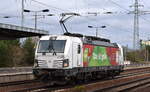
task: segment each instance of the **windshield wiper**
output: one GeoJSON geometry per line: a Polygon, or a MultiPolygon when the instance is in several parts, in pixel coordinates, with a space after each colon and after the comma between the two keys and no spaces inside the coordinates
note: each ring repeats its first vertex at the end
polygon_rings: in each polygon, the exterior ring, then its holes
{"type": "Polygon", "coordinates": [[[53,40],[50,39],[49,48],[49,52],[52,52],[54,56],[55,54],[56,56],[56,52],[53,45],[53,40]]]}

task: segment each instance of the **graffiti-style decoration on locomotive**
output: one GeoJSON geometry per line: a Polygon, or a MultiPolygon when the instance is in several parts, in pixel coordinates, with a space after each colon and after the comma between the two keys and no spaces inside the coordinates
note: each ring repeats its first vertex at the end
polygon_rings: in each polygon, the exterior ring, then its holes
{"type": "Polygon", "coordinates": [[[42,80],[57,81],[61,82],[59,81],[81,80],[85,80],[91,78],[97,78],[114,76],[119,75],[122,70],[123,72],[123,54],[122,47],[119,45],[115,43],[111,43],[110,40],[91,36],[84,36],[80,34],[72,34],[68,33],[63,35],[53,35],[45,36],[41,37],[36,49],[35,58],[35,65],[33,70],[33,74],[38,78],[42,80]]]}
{"type": "Polygon", "coordinates": [[[98,46],[88,45],[84,45],[83,48],[83,65],[84,67],[93,66],[107,66],[114,65],[118,65],[118,63],[119,63],[117,59],[117,55],[119,50],[119,48],[107,47],[98,46]]]}

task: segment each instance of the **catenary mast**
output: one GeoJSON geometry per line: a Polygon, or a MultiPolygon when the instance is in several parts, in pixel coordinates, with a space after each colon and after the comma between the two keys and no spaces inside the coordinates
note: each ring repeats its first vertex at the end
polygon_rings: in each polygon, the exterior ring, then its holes
{"type": "Polygon", "coordinates": [[[140,48],[139,34],[139,6],[141,5],[138,4],[138,0],[135,0],[134,9],[134,27],[133,40],[133,48],[136,50],[140,48]]]}

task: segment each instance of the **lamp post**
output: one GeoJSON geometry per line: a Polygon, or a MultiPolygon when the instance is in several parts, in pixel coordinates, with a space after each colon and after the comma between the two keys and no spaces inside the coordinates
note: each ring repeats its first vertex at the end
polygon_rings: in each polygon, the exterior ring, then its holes
{"type": "Polygon", "coordinates": [[[35,30],[37,30],[37,17],[39,12],[49,12],[49,9],[46,9],[38,11],[33,11],[25,9],[24,8],[24,12],[34,12],[35,13],[34,18],[35,16],[35,30]]]}
{"type": "Polygon", "coordinates": [[[98,29],[102,28],[106,28],[106,26],[94,27],[96,26],[87,26],[90,28],[95,28],[96,30],[96,38],[98,35],[98,29]]]}

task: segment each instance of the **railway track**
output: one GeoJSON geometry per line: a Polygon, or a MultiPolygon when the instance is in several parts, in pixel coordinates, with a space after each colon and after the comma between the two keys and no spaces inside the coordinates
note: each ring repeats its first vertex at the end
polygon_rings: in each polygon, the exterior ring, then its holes
{"type": "MultiPolygon", "coordinates": [[[[41,85],[44,86],[45,86],[45,84],[37,80],[24,80],[26,81],[22,81],[10,82],[4,83],[0,83],[0,92],[11,92],[24,89],[28,88],[29,89],[33,87],[39,88],[41,85]]],[[[21,92],[23,91],[19,91],[17,92],[21,92]]]]}
{"type": "Polygon", "coordinates": [[[81,89],[76,89],[75,87],[73,88],[65,89],[62,91],[58,91],[61,92],[74,92],[75,89],[76,91],[77,92],[80,90],[84,91],[85,92],[134,92],[132,91],[128,91],[131,90],[135,90],[137,92],[136,88],[139,87],[144,86],[149,83],[150,83],[150,69],[149,71],[147,70],[148,71],[135,72],[134,70],[134,73],[131,72],[127,74],[128,73],[124,74],[120,75],[121,76],[116,76],[116,78],[114,79],[108,79],[95,82],[86,84],[79,85],[80,88],[81,86],[81,89]],[[112,88],[114,89],[111,89],[112,88]]]}
{"type": "MultiPolygon", "coordinates": [[[[105,86],[106,87],[105,88],[100,88],[100,87],[104,87],[105,84],[106,85],[104,82],[106,82],[108,84],[112,83],[112,81],[119,80],[121,81],[123,79],[128,79],[130,77],[136,76],[135,78],[133,79],[137,79],[136,77],[138,76],[140,76],[149,75],[150,77],[150,68],[142,68],[144,69],[140,69],[136,70],[136,68],[133,72],[133,70],[128,70],[124,72],[119,76],[116,76],[115,79],[111,79],[97,80],[91,81],[87,83],[84,83],[78,84],[75,86],[65,85],[58,86],[60,85],[55,86],[51,86],[48,84],[43,83],[37,80],[32,80],[22,81],[12,82],[4,83],[0,83],[0,92],[48,92],[56,90],[60,92],[67,92],[65,91],[71,92],[75,87],[75,90],[77,85],[78,86],[82,88],[82,89],[90,92],[93,91],[100,92],[98,91],[102,90],[106,91],[104,90],[109,89],[111,88],[106,88],[107,87],[111,87],[114,88],[111,86],[105,86]],[[94,85],[98,87],[97,88],[94,87],[95,89],[94,90],[90,90],[93,88],[94,85]],[[101,84],[102,82],[103,84],[103,86],[100,86],[101,84]],[[91,89],[89,89],[90,87],[91,89]],[[97,90],[95,90],[96,88],[97,90]]],[[[119,88],[119,85],[123,85],[123,81],[122,84],[118,84],[118,86],[119,88]]],[[[143,80],[141,78],[141,82],[142,81],[144,81],[144,77],[143,80]]],[[[139,85],[136,85],[136,89],[138,86],[139,85]]],[[[145,84],[143,83],[140,86],[145,84]]],[[[149,80],[148,78],[147,76],[147,80],[149,80]]],[[[135,86],[131,87],[134,88],[134,87],[135,86]]],[[[129,89],[130,88],[126,89],[129,90],[129,89]]],[[[139,80],[135,80],[137,81],[139,80]]],[[[128,83],[130,83],[129,81],[128,83]]],[[[124,85],[126,85],[125,83],[124,85]]],[[[130,89],[131,91],[131,88],[130,89]]]]}
{"type": "Polygon", "coordinates": [[[150,76],[142,76],[142,77],[130,80],[131,81],[127,81],[114,85],[102,88],[95,91],[93,92],[137,92],[138,87],[144,86],[150,83],[150,76]]]}
{"type": "Polygon", "coordinates": [[[150,67],[144,67],[140,68],[130,68],[132,69],[125,68],[123,73],[125,73],[137,71],[149,70],[150,68],[150,67]]]}

